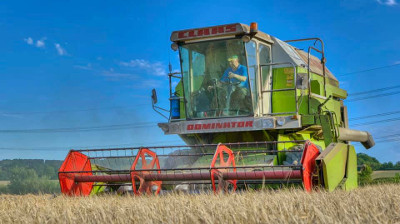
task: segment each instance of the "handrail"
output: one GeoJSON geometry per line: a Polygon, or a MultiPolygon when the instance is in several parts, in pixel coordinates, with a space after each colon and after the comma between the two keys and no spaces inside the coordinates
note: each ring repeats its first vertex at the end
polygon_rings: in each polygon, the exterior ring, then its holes
{"type": "MultiPolygon", "coordinates": [[[[325,66],[324,61],[323,63],[322,59],[324,59],[324,54],[323,50],[322,52],[318,49],[311,46],[309,46],[308,51],[308,59],[307,57],[308,63],[307,69],[308,79],[308,84],[310,93],[309,94],[309,101],[310,103],[311,95],[311,82],[310,65],[310,60],[311,50],[313,50],[317,51],[317,52],[322,54],[322,56],[321,62],[323,65],[323,73],[324,85],[323,83],[324,89],[324,95],[326,98],[326,81],[325,66]]],[[[310,104],[308,104],[308,113],[310,113],[310,104]]]]}
{"type": "MultiPolygon", "coordinates": [[[[274,93],[272,92],[285,91],[293,91],[295,92],[294,96],[295,94],[296,111],[292,112],[286,112],[272,113],[268,113],[266,114],[262,113],[262,115],[272,115],[291,114],[298,114],[299,108],[297,94],[297,71],[296,66],[294,63],[290,62],[280,62],[276,63],[271,63],[260,65],[261,68],[265,66],[285,65],[286,65],[290,64],[293,68],[294,74],[294,81],[293,79],[294,88],[290,88],[276,89],[274,90],[272,86],[271,90],[261,90],[261,93],[269,92],[274,93]]],[[[273,81],[273,72],[271,69],[271,78],[273,81]]],[[[272,104],[272,93],[271,95],[271,99],[270,103],[272,104]]]]}
{"type": "Polygon", "coordinates": [[[287,40],[284,42],[297,42],[306,41],[315,40],[314,46],[315,46],[315,44],[318,40],[321,44],[321,50],[320,50],[312,46],[309,46],[308,51],[308,67],[309,85],[309,89],[311,92],[310,83],[311,79],[310,72],[310,53],[311,49],[312,49],[320,53],[321,53],[322,57],[321,59],[323,78],[324,76],[324,94],[326,98],[326,71],[325,73],[326,68],[325,66],[326,60],[324,50],[324,42],[319,38],[314,37],[312,38],[297,39],[291,40],[287,40]]]}
{"type": "MultiPolygon", "coordinates": [[[[314,50],[318,52],[319,53],[321,53],[323,59],[324,57],[324,52],[319,50],[320,49],[315,48],[311,46],[309,46],[308,51],[308,63],[307,61],[308,65],[308,71],[309,81],[311,81],[310,70],[310,60],[311,50],[314,50]]],[[[323,65],[323,69],[322,73],[323,71],[324,83],[324,95],[326,98],[326,78],[324,62],[323,63],[321,58],[321,62],[323,65]]]]}
{"type": "MultiPolygon", "coordinates": [[[[295,42],[308,41],[312,40],[319,41],[321,44],[321,51],[324,52],[324,41],[323,43],[322,39],[314,37],[313,38],[309,38],[299,39],[287,40],[283,42],[295,42]]],[[[320,60],[324,60],[325,62],[325,58],[324,57],[320,60]]],[[[324,56],[324,54],[322,55],[324,56]]],[[[315,46],[315,43],[314,44],[315,46]]]]}

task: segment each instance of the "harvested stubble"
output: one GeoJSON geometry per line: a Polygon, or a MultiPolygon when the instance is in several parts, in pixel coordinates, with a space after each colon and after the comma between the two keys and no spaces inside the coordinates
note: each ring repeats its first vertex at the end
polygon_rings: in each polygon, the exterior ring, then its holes
{"type": "Polygon", "coordinates": [[[269,191],[245,192],[226,195],[203,194],[197,195],[174,194],[159,196],[143,196],[139,197],[110,195],[90,197],[69,197],[59,196],[54,198],[50,195],[41,195],[37,196],[31,195],[22,196],[0,195],[0,223],[7,223],[155,223],[269,223],[273,222],[282,223],[387,223],[400,222],[400,185],[380,185],[360,188],[351,192],[337,191],[332,193],[322,192],[307,193],[300,189],[269,191]]]}

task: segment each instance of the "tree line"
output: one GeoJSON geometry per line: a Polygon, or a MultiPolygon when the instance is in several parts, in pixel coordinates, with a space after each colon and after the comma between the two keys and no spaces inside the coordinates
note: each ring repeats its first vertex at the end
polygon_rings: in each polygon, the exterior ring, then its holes
{"type": "Polygon", "coordinates": [[[373,169],[371,170],[400,170],[400,161],[399,161],[395,163],[391,162],[387,162],[381,163],[375,158],[363,153],[358,153],[357,156],[357,163],[359,166],[366,165],[367,165],[373,169]]]}
{"type": "Polygon", "coordinates": [[[12,160],[0,160],[0,180],[11,180],[12,170],[17,167],[26,169],[30,169],[34,170],[38,177],[46,177],[50,179],[54,180],[58,179],[58,171],[63,161],[59,160],[52,160],[32,159],[16,159],[12,160]]]}
{"type": "Polygon", "coordinates": [[[9,181],[9,185],[0,185],[0,193],[13,194],[44,193],[59,193],[60,191],[58,180],[58,170],[62,163],[62,161],[56,160],[25,159],[17,159],[15,160],[4,160],[0,161],[0,180],[5,181],[9,181]]]}

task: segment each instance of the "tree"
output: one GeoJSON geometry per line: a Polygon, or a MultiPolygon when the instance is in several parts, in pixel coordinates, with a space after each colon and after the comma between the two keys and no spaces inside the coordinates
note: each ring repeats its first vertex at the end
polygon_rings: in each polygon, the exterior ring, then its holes
{"type": "Polygon", "coordinates": [[[381,168],[381,164],[376,158],[368,156],[367,154],[362,153],[358,153],[357,156],[357,164],[362,165],[366,164],[372,168],[372,170],[376,170],[381,168]]]}
{"type": "Polygon", "coordinates": [[[20,167],[16,167],[11,170],[11,174],[10,183],[8,186],[8,191],[11,193],[16,194],[39,193],[54,193],[59,192],[59,187],[57,182],[52,181],[45,177],[38,177],[36,171],[32,169],[28,169],[20,167]]]}
{"type": "Polygon", "coordinates": [[[361,173],[360,171],[358,178],[359,176],[359,183],[360,185],[364,185],[370,183],[372,180],[372,172],[373,172],[372,168],[368,165],[365,164],[361,170],[361,173]]]}
{"type": "Polygon", "coordinates": [[[10,180],[11,170],[16,167],[22,167],[28,169],[33,169],[39,177],[43,177],[45,176],[55,180],[57,179],[57,171],[61,165],[62,161],[56,160],[52,160],[30,159],[15,159],[13,160],[1,160],[0,163],[0,180],[10,180]]]}

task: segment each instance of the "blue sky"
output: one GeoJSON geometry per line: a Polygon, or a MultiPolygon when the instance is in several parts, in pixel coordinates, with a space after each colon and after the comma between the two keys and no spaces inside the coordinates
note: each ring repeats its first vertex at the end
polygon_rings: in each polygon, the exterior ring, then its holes
{"type": "MultiPolygon", "coordinates": [[[[0,159],[27,158],[63,159],[70,148],[182,144],[177,136],[164,136],[156,123],[164,120],[151,109],[150,92],[152,88],[157,88],[161,105],[168,105],[167,96],[168,92],[166,74],[169,60],[178,69],[177,53],[170,50],[169,34],[175,30],[239,22],[243,23],[258,22],[260,30],[284,40],[309,37],[321,37],[326,45],[327,66],[341,80],[341,87],[352,93],[400,85],[400,66],[346,75],[346,73],[400,63],[400,3],[396,0],[300,1],[202,1],[105,1],[2,1],[0,8],[0,122],[0,159]],[[78,131],[75,127],[101,127],[114,130],[78,131]],[[26,130],[12,133],[6,130],[26,130]]],[[[387,96],[351,102],[347,102],[350,118],[400,110],[399,93],[387,96]]],[[[368,152],[356,143],[357,150],[376,157],[381,161],[400,161],[399,142],[392,141],[387,143],[381,141],[368,152]]],[[[400,120],[353,127],[369,131],[376,137],[399,133],[400,120]]],[[[400,116],[393,113],[393,116],[354,121],[351,125],[400,116]]]]}

